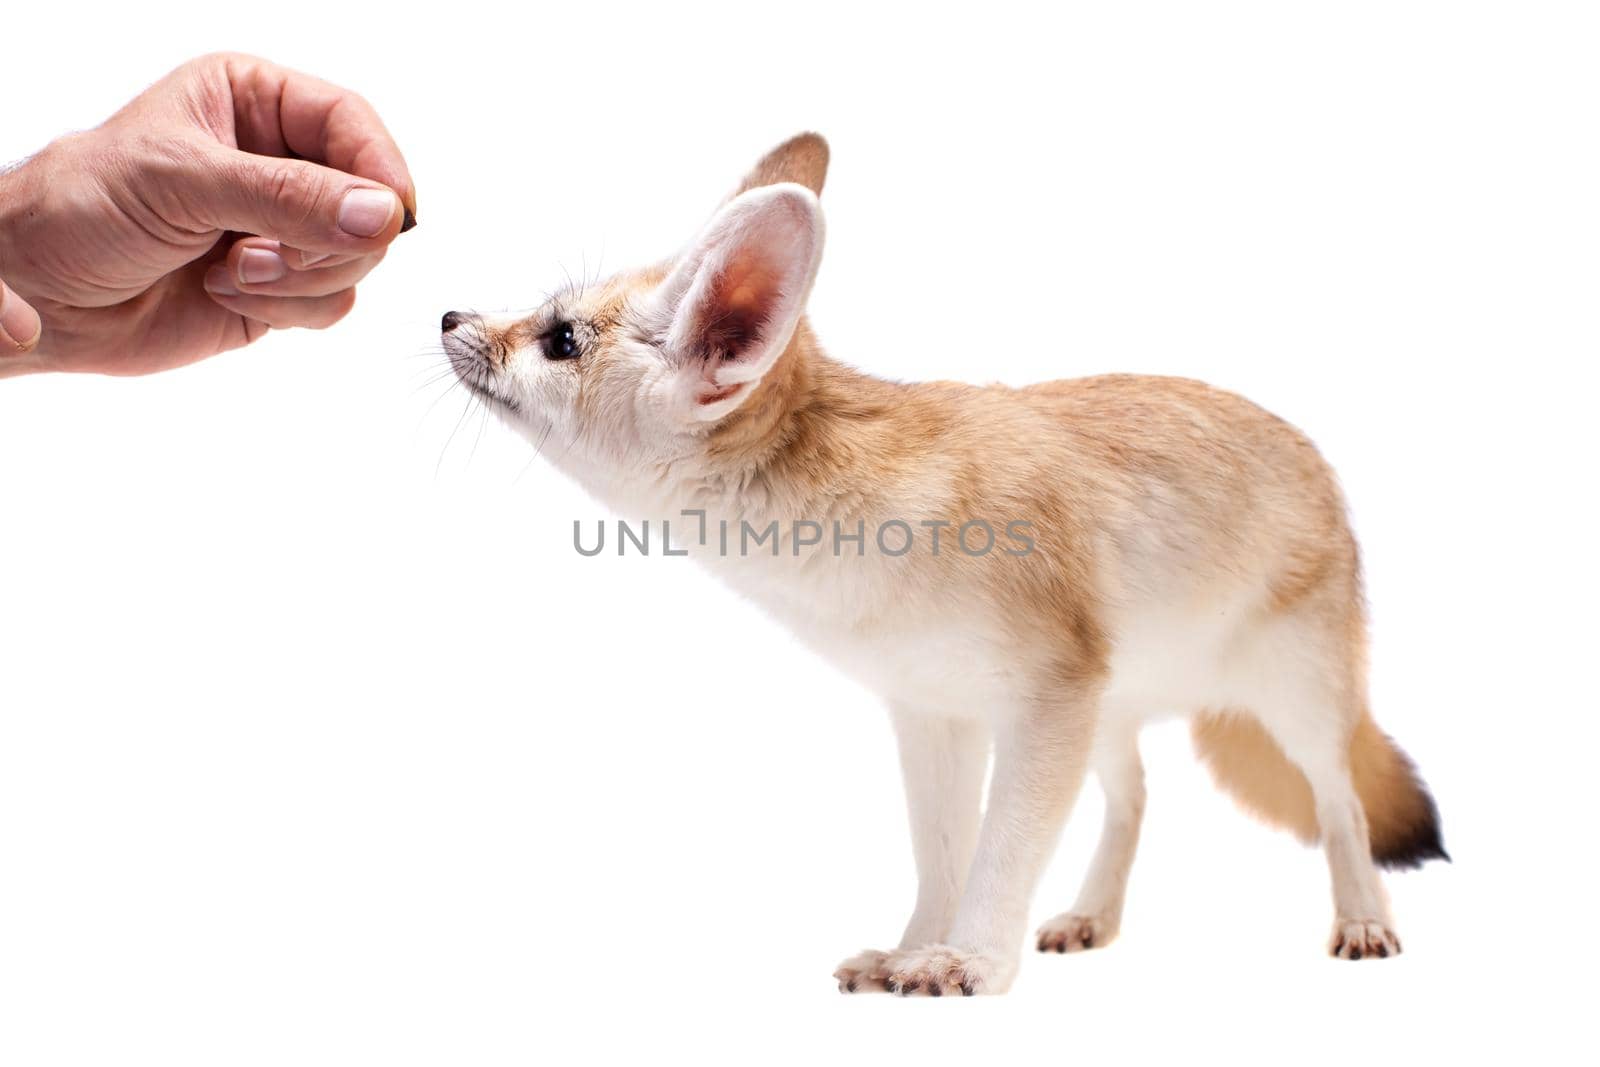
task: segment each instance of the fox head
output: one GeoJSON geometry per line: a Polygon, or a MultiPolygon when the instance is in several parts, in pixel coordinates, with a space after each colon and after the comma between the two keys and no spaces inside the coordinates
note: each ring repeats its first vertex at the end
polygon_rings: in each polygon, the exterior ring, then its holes
{"type": "Polygon", "coordinates": [[[764,383],[779,375],[802,327],[803,311],[821,259],[824,227],[819,200],[828,161],[827,144],[816,134],[801,134],[768,153],[688,245],[671,260],[558,293],[530,314],[494,317],[451,311],[442,318],[443,345],[453,369],[465,387],[564,466],[576,467],[584,479],[659,478],[665,466],[690,465],[712,448],[718,429],[758,402],[764,383]]]}

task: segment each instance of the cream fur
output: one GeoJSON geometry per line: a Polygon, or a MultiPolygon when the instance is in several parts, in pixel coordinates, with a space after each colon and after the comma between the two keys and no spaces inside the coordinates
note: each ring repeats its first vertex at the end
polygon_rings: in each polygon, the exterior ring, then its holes
{"type": "Polygon", "coordinates": [[[671,262],[561,295],[528,317],[475,321],[445,338],[460,376],[548,457],[625,516],[673,520],[685,509],[704,510],[709,522],[866,524],[867,554],[834,554],[830,544],[738,558],[695,547],[706,564],[888,703],[899,738],[921,888],[897,950],[859,954],[839,967],[841,988],[934,992],[1003,992],[1015,975],[1032,891],[1087,771],[1095,768],[1108,797],[1104,836],[1076,906],[1038,932],[1039,948],[1062,951],[1101,946],[1116,936],[1145,799],[1136,734],[1158,714],[1237,716],[1256,725],[1278,755],[1269,767],[1311,810],[1332,869],[1336,954],[1387,955],[1399,949],[1372,857],[1367,813],[1405,801],[1405,781],[1359,797],[1350,773],[1352,738],[1367,719],[1363,671],[1365,633],[1356,551],[1333,475],[1302,434],[1244,400],[1192,381],[1122,376],[1012,388],[882,382],[827,359],[802,312],[820,260],[826,145],[807,134],[770,153],[692,244],[671,262]],[[1026,555],[872,551],[870,530],[888,519],[1031,521],[1037,549],[1026,555]],[[583,352],[573,360],[546,359],[539,338],[559,321],[571,324],[583,352]],[[991,749],[994,771],[986,811],[978,795],[991,749]]]}

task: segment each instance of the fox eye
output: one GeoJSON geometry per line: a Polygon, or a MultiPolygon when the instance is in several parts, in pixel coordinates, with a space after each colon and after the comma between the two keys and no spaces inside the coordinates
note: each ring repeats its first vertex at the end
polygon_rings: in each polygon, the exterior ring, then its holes
{"type": "Polygon", "coordinates": [[[548,359],[556,360],[576,358],[579,354],[579,349],[571,323],[560,322],[547,331],[543,338],[544,353],[548,359]]]}

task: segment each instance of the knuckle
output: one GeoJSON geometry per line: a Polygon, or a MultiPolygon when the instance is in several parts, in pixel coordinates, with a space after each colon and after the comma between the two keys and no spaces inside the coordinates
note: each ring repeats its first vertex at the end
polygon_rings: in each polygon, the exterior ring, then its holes
{"type": "Polygon", "coordinates": [[[207,73],[221,69],[225,69],[230,58],[230,53],[224,50],[219,50],[206,53],[191,59],[181,64],[177,69],[182,72],[193,73],[207,73]]]}
{"type": "Polygon", "coordinates": [[[118,154],[136,168],[148,185],[155,188],[173,185],[181,175],[206,168],[206,152],[201,146],[183,138],[163,137],[147,131],[138,131],[124,138],[119,145],[118,154]]]}
{"type": "Polygon", "coordinates": [[[229,84],[231,80],[231,71],[238,57],[229,52],[212,52],[187,61],[176,68],[154,91],[158,91],[164,86],[167,92],[175,94],[197,107],[201,116],[215,116],[226,110],[230,102],[229,84]]]}
{"type": "Polygon", "coordinates": [[[297,230],[305,228],[317,218],[321,211],[323,198],[319,183],[309,176],[304,169],[288,161],[268,165],[257,178],[256,192],[270,211],[286,225],[297,230]]]}
{"type": "Polygon", "coordinates": [[[243,52],[223,49],[210,52],[197,57],[184,64],[180,69],[206,73],[219,72],[226,73],[239,64],[256,62],[255,57],[243,52]]]}

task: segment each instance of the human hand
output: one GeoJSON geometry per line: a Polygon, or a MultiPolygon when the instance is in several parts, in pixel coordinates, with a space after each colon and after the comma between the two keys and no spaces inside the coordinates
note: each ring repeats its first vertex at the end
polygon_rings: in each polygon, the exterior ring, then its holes
{"type": "Polygon", "coordinates": [[[137,375],[176,367],[250,343],[272,328],[330,326],[350,311],[356,286],[381,259],[394,236],[414,224],[415,192],[402,156],[374,110],[356,94],[250,56],[220,53],[183,64],[96,129],[59,139],[0,180],[0,377],[46,369],[137,375]]]}

